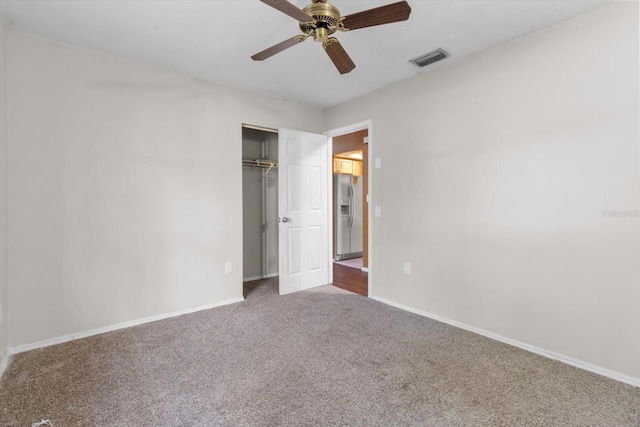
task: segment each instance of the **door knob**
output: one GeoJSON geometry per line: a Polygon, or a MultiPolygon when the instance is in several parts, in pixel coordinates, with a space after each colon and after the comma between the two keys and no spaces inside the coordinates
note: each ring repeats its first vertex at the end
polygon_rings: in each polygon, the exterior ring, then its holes
{"type": "Polygon", "coordinates": [[[290,221],[291,220],[287,217],[282,217],[281,220],[281,222],[285,223],[290,221]]]}

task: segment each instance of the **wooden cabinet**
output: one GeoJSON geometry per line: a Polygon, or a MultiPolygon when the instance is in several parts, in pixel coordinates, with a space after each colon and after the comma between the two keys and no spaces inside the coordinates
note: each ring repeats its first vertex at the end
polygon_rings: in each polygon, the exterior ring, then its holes
{"type": "Polygon", "coordinates": [[[334,158],[334,173],[347,174],[353,174],[353,161],[348,159],[338,158],[334,158]]]}
{"type": "Polygon", "coordinates": [[[362,176],[363,174],[363,162],[361,161],[353,161],[353,175],[358,176],[362,176]]]}
{"type": "Polygon", "coordinates": [[[363,161],[340,158],[335,157],[334,160],[334,173],[354,175],[355,176],[363,176],[363,161]]]}

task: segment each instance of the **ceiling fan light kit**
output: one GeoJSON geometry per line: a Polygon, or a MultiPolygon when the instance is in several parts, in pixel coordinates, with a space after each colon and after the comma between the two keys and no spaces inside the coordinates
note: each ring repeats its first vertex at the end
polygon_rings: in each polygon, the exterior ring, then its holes
{"type": "Polygon", "coordinates": [[[339,9],[323,0],[312,0],[311,4],[301,9],[286,0],[260,0],[264,3],[290,16],[299,21],[299,27],[303,34],[296,36],[268,48],[252,56],[252,60],[261,61],[304,41],[309,37],[313,37],[314,41],[321,43],[325,51],[341,74],[346,74],[355,69],[355,65],[336,37],[331,37],[336,31],[347,31],[408,20],[411,10],[406,0],[345,16],[341,16],[339,9]]]}

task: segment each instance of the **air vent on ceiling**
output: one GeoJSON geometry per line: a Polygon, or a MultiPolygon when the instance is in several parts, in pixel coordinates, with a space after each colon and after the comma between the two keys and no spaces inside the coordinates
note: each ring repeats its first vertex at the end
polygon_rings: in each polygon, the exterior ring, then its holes
{"type": "Polygon", "coordinates": [[[444,50],[440,48],[435,50],[415,58],[409,61],[420,67],[424,67],[435,62],[439,61],[448,57],[450,55],[444,50]]]}

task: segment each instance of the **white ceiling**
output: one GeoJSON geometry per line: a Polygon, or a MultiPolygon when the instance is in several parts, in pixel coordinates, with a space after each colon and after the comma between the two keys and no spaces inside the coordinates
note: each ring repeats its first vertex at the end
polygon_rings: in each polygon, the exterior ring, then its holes
{"type": "MultiPolygon", "coordinates": [[[[300,33],[295,20],[256,0],[0,0],[0,14],[12,29],[87,48],[185,74],[216,83],[319,107],[333,106],[395,82],[432,69],[584,12],[611,0],[461,0],[407,0],[413,9],[409,21],[336,34],[358,67],[350,73],[340,76],[320,45],[310,39],[262,62],[251,61],[250,55],[300,33]],[[448,51],[452,56],[437,64],[421,69],[409,63],[410,59],[440,47],[448,51]]],[[[397,0],[332,0],[344,15],[390,3],[397,0]]],[[[302,9],[309,0],[291,0],[302,9]]]]}

